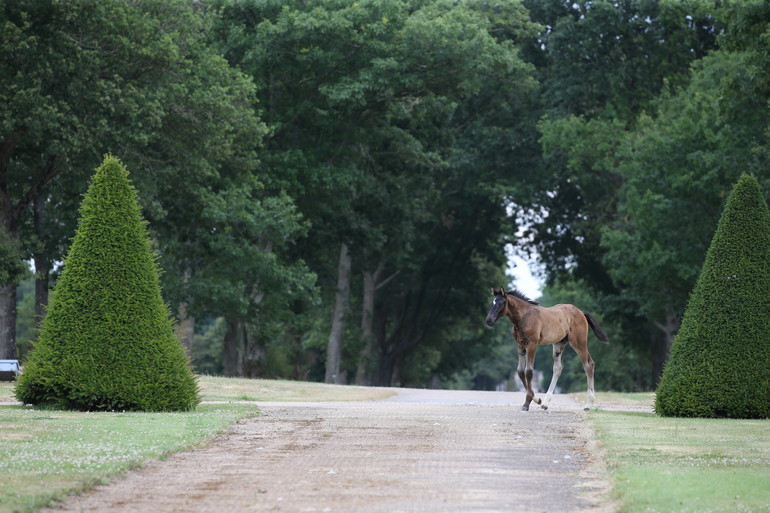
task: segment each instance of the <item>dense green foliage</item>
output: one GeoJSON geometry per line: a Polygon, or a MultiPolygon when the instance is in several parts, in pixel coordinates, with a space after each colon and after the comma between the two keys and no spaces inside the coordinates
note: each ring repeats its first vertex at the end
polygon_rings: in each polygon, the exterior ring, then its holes
{"type": "Polygon", "coordinates": [[[4,232],[0,232],[0,285],[16,284],[29,271],[23,261],[19,250],[15,242],[7,236],[4,232]]]}
{"type": "Polygon", "coordinates": [[[765,2],[737,2],[724,5],[708,1],[532,2],[530,7],[549,28],[545,37],[558,40],[559,46],[542,45],[543,88],[555,99],[561,99],[560,91],[583,84],[581,100],[567,103],[544,102],[545,115],[538,126],[543,135],[542,185],[532,204],[533,222],[530,234],[550,275],[582,279],[599,301],[599,311],[621,330],[623,345],[648,362],[650,373],[637,383],[642,388],[654,387],[657,382],[731,185],[745,171],[768,183],[767,57],[760,34],[767,34],[770,12],[765,2]],[[571,65],[561,51],[563,44],[571,52],[584,47],[587,60],[608,79],[588,83],[550,66],[548,59],[559,59],[561,68],[582,65],[578,58],[571,65]],[[661,73],[650,71],[634,86],[623,80],[635,80],[635,69],[648,69],[650,58],[661,73]],[[616,74],[618,66],[631,71],[616,74]]]}
{"type": "MultiPolygon", "coordinates": [[[[231,195],[250,196],[259,185],[251,176],[256,161],[254,146],[265,131],[252,108],[253,83],[235,70],[207,43],[212,17],[186,0],[144,0],[140,2],[121,2],[9,0],[0,5],[0,98],[4,107],[0,113],[0,228],[26,259],[35,261],[37,316],[46,302],[49,282],[58,278],[57,261],[61,261],[74,231],[79,201],[90,178],[86,170],[95,168],[106,151],[118,155],[135,172],[134,182],[141,192],[145,215],[161,238],[161,257],[168,276],[185,276],[178,255],[200,254],[192,228],[211,221],[218,209],[211,207],[231,195]]],[[[11,306],[2,301],[10,289],[0,291],[0,355],[15,356],[13,331],[4,332],[13,317],[11,306]]],[[[230,225],[219,215],[218,234],[230,225]]],[[[169,299],[177,299],[177,288],[169,290],[169,299]]]]}
{"type": "MultiPolygon", "coordinates": [[[[506,217],[503,202],[488,199],[512,188],[498,179],[513,161],[501,161],[517,143],[516,119],[499,117],[501,107],[508,116],[517,113],[533,86],[530,69],[520,58],[513,41],[531,29],[518,2],[503,3],[497,12],[487,12],[480,3],[388,1],[329,1],[318,5],[289,1],[223,2],[222,45],[229,60],[255,78],[260,111],[271,131],[262,154],[267,188],[287,191],[313,226],[298,252],[318,272],[325,307],[315,314],[325,317],[335,298],[337,262],[341,243],[351,248],[353,294],[340,300],[361,312],[360,331],[348,325],[341,372],[357,376],[358,382],[384,384],[425,381],[442,366],[447,374],[458,365],[450,359],[453,345],[464,346],[479,334],[447,327],[474,324],[476,312],[467,306],[485,300],[477,284],[486,279],[482,271],[489,261],[499,268],[503,262],[499,244],[502,233],[516,231],[506,217]],[[375,306],[367,315],[362,311],[368,298],[375,306]],[[479,137],[489,138],[488,146],[478,147],[479,137]],[[454,297],[454,301],[436,302],[435,297],[454,297]],[[506,33],[496,31],[499,22],[505,22],[506,33]]],[[[323,351],[326,339],[313,338],[313,347],[323,351]]]]}
{"type": "MultiPolygon", "coordinates": [[[[597,349],[597,386],[635,390],[655,388],[730,188],[743,171],[754,175],[770,195],[768,126],[770,5],[761,0],[500,0],[377,0],[306,2],[298,0],[149,0],[122,2],[7,0],[0,7],[0,181],[0,356],[14,357],[15,284],[29,261],[35,262],[34,309],[26,288],[18,311],[22,354],[74,230],[78,201],[103,152],[117,154],[130,169],[158,250],[165,298],[184,326],[197,326],[185,342],[201,372],[323,380],[330,372],[345,382],[421,385],[432,383],[486,387],[506,381],[515,358],[507,329],[485,330],[481,324],[489,288],[506,283],[506,248],[539,259],[547,281],[544,303],[574,302],[600,316],[614,343],[597,349]]],[[[543,350],[542,370],[550,372],[550,357],[543,350]]],[[[561,384],[570,387],[570,360],[561,384]]]]}
{"type": "Polygon", "coordinates": [[[749,418],[770,418],[770,343],[768,339],[770,327],[770,211],[760,192],[756,179],[744,174],[734,188],[728,200],[686,310],[656,395],[656,412],[665,416],[749,418]]]}
{"type": "MultiPolygon", "coordinates": [[[[623,339],[623,328],[616,322],[609,322],[608,317],[603,316],[600,303],[590,287],[584,281],[557,281],[546,286],[540,299],[545,304],[569,303],[577,305],[583,310],[592,313],[598,312],[597,319],[609,338],[611,344],[600,344],[593,335],[589,335],[588,342],[589,351],[595,362],[595,380],[606,390],[638,391],[644,388],[640,383],[645,383],[649,370],[645,354],[630,349],[623,339]]],[[[563,392],[585,392],[586,378],[582,364],[574,351],[570,348],[565,350],[563,361],[564,366],[558,385],[563,392]]],[[[540,387],[545,390],[551,381],[553,361],[551,347],[539,348],[536,357],[536,367],[544,372],[540,387]]]]}
{"type": "Polygon", "coordinates": [[[84,410],[133,410],[154,411],[187,410],[195,407],[199,401],[196,382],[183,349],[175,335],[169,312],[161,297],[158,268],[151,249],[149,234],[142,218],[135,191],[128,179],[128,172],[117,159],[108,155],[95,175],[82,203],[79,226],[65,261],[63,273],[55,288],[39,336],[16,388],[16,397],[27,404],[47,405],[84,410]]]}

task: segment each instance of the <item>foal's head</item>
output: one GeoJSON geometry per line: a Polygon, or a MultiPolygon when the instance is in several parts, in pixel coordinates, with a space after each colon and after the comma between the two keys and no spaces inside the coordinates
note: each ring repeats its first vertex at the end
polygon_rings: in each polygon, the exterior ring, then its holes
{"type": "Polygon", "coordinates": [[[485,320],[486,326],[492,327],[499,318],[506,314],[508,303],[505,290],[501,286],[500,290],[492,289],[493,299],[491,303],[489,312],[485,320]]]}
{"type": "Polygon", "coordinates": [[[489,312],[485,320],[487,326],[492,327],[499,318],[512,312],[513,316],[522,306],[523,302],[530,305],[539,305],[539,303],[530,299],[519,291],[515,289],[511,292],[506,292],[502,287],[498,290],[492,288],[493,299],[491,303],[489,312]],[[521,300],[517,305],[516,299],[521,300]]]}

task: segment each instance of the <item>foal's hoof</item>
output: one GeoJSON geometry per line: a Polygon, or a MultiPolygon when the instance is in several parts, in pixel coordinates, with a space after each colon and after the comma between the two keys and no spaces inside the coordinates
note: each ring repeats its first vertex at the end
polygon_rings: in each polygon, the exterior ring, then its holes
{"type": "Polygon", "coordinates": [[[533,400],[536,404],[541,405],[542,401],[540,398],[534,398],[533,400]]]}
{"type": "Polygon", "coordinates": [[[548,406],[543,404],[542,406],[541,404],[541,409],[546,410],[548,410],[548,406]]]}
{"type": "Polygon", "coordinates": [[[529,407],[527,406],[522,406],[520,411],[525,412],[529,411],[529,407]]]}

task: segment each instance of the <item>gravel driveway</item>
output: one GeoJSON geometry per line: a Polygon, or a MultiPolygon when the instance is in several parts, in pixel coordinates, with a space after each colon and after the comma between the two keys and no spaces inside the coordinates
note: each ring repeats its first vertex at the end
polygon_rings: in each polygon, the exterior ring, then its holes
{"type": "Polygon", "coordinates": [[[304,403],[258,403],[263,415],[237,423],[231,430],[202,448],[177,454],[138,470],[49,511],[94,512],[350,512],[533,512],[614,511],[605,498],[607,485],[593,439],[578,405],[566,396],[556,396],[548,411],[519,412],[523,393],[416,390],[400,389],[393,398],[369,402],[304,403]]]}

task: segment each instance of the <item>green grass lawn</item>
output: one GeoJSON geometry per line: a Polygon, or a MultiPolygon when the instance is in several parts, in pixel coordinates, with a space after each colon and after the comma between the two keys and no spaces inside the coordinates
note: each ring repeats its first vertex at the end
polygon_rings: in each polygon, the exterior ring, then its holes
{"type": "Polygon", "coordinates": [[[681,418],[662,418],[653,414],[599,411],[591,411],[588,416],[605,450],[609,470],[614,483],[613,493],[620,504],[622,513],[644,513],[770,512],[770,420],[685,419],[681,418]]]}
{"type": "MultiPolygon", "coordinates": [[[[596,392],[595,397],[595,406],[600,410],[602,405],[621,406],[647,406],[652,407],[654,404],[655,396],[653,392],[634,393],[614,392],[596,392]]],[[[569,395],[579,404],[584,404],[586,400],[586,393],[575,393],[569,395]]]]}
{"type": "MultiPolygon", "coordinates": [[[[324,385],[316,383],[200,377],[200,386],[204,403],[192,412],[173,413],[103,412],[88,413],[34,408],[8,404],[0,406],[0,513],[34,511],[56,499],[86,489],[139,466],[148,459],[162,459],[170,454],[202,444],[240,419],[259,414],[253,401],[330,401],[375,399],[392,395],[389,390],[324,385]]],[[[0,382],[0,402],[13,402],[13,383],[0,382]]]]}
{"type": "Polygon", "coordinates": [[[202,376],[199,380],[204,401],[275,401],[286,402],[309,401],[353,401],[379,399],[394,395],[392,389],[330,385],[321,383],[275,380],[265,380],[238,378],[217,378],[202,376]]]}
{"type": "Polygon", "coordinates": [[[175,413],[113,413],[107,412],[89,413],[35,409],[21,406],[0,406],[0,512],[32,511],[58,497],[87,488],[140,465],[149,458],[162,458],[171,453],[193,447],[221,431],[241,418],[258,413],[252,405],[202,405],[195,412],[175,413]]]}
{"type": "MultiPolygon", "coordinates": [[[[0,513],[34,511],[53,500],[106,481],[151,459],[162,459],[170,454],[202,444],[240,419],[259,414],[255,401],[335,401],[376,399],[392,395],[391,390],[282,381],[200,377],[200,384],[204,403],[191,413],[132,413],[111,412],[89,413],[40,409],[8,404],[0,406],[0,513]]],[[[660,512],[770,512],[770,420],[723,420],[660,418],[653,414],[606,411],[590,411],[588,418],[603,446],[614,486],[613,491],[623,513],[660,512]]],[[[596,404],[642,406],[652,405],[653,394],[599,393],[596,404]]],[[[0,383],[0,402],[13,402],[13,383],[0,383]]]]}

